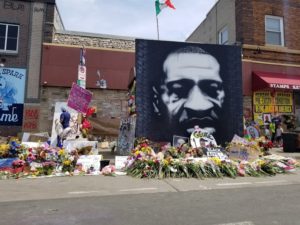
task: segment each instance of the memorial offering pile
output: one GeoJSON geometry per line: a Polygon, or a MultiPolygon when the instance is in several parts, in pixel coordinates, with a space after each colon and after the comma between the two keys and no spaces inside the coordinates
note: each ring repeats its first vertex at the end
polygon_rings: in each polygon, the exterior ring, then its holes
{"type": "Polygon", "coordinates": [[[75,149],[68,151],[62,148],[54,147],[49,146],[47,143],[37,143],[37,147],[29,147],[18,142],[18,139],[11,138],[5,143],[0,144],[0,179],[19,178],[31,177],[52,176],[87,175],[85,174],[94,175],[100,175],[100,165],[101,155],[89,155],[92,148],[90,147],[86,147],[79,149],[75,149]],[[89,162],[88,166],[85,162],[89,162]]]}
{"type": "Polygon", "coordinates": [[[228,177],[235,178],[239,176],[251,176],[255,177],[266,176],[272,176],[280,173],[293,172],[295,168],[300,166],[299,162],[292,158],[288,158],[276,155],[269,155],[266,150],[269,146],[267,140],[260,139],[249,141],[243,138],[235,137],[233,141],[224,149],[217,146],[211,146],[204,142],[199,146],[191,146],[188,144],[184,144],[178,147],[167,145],[163,146],[157,154],[147,139],[140,139],[135,147],[132,151],[125,169],[128,175],[139,178],[197,178],[201,179],[208,178],[217,178],[228,177]],[[213,152],[216,155],[209,154],[213,152]]]}

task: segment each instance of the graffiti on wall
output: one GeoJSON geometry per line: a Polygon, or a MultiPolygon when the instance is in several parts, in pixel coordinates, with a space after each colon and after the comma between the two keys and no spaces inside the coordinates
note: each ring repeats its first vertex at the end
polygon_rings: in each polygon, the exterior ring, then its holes
{"type": "Polygon", "coordinates": [[[17,10],[24,11],[25,7],[24,4],[22,4],[18,2],[14,1],[6,0],[3,3],[3,7],[4,9],[17,10]]]}

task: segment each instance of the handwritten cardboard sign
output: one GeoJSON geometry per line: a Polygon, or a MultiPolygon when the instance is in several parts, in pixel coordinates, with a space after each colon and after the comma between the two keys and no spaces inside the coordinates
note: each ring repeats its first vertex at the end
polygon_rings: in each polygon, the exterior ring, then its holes
{"type": "Polygon", "coordinates": [[[82,170],[86,172],[86,171],[92,167],[95,171],[99,171],[100,169],[100,160],[102,159],[102,155],[81,155],[77,161],[77,165],[81,164],[80,165],[82,166],[82,170]]]}
{"type": "Polygon", "coordinates": [[[128,156],[115,156],[115,167],[117,170],[121,170],[124,169],[128,160],[128,156]]]}
{"type": "Polygon", "coordinates": [[[249,146],[245,146],[237,144],[232,144],[227,150],[228,154],[230,159],[235,160],[241,160],[252,161],[258,158],[260,153],[258,150],[249,146]]]}
{"type": "Polygon", "coordinates": [[[23,117],[23,126],[22,130],[25,131],[29,132],[36,131],[38,130],[39,118],[40,114],[40,110],[38,106],[25,106],[23,117]]]}
{"type": "Polygon", "coordinates": [[[67,104],[69,107],[81,113],[86,113],[90,102],[92,97],[92,93],[89,91],[81,87],[75,83],[73,83],[72,86],[68,99],[67,104]]]}

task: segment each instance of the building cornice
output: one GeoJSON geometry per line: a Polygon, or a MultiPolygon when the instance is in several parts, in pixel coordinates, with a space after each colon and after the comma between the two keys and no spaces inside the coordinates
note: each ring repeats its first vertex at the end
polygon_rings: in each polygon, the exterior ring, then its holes
{"type": "MultiPolygon", "coordinates": [[[[135,51],[134,50],[118,49],[107,48],[95,47],[87,46],[84,48],[89,49],[101,50],[108,51],[113,51],[122,52],[135,53],[135,51]]],[[[76,45],[61,44],[57,43],[43,43],[43,46],[55,46],[64,47],[77,48],[81,48],[84,46],[76,45]]]]}
{"type": "Polygon", "coordinates": [[[246,59],[242,59],[242,62],[247,62],[261,64],[273,65],[282,66],[295,67],[300,68],[300,65],[291,64],[283,63],[277,63],[269,62],[254,60],[246,59]]]}
{"type": "Polygon", "coordinates": [[[287,48],[285,47],[279,46],[275,46],[269,45],[265,46],[255,45],[243,44],[242,47],[243,49],[256,50],[259,48],[262,51],[276,52],[281,53],[293,54],[300,55],[300,50],[296,50],[287,48]]]}

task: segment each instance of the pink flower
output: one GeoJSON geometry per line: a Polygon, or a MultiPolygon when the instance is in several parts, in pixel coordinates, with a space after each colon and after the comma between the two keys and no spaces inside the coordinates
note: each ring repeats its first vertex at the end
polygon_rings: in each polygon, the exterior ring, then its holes
{"type": "Polygon", "coordinates": [[[102,170],[102,174],[105,175],[114,175],[115,170],[116,172],[115,166],[111,165],[107,165],[109,166],[105,166],[102,170]]]}
{"type": "Polygon", "coordinates": [[[245,176],[245,174],[246,174],[244,169],[240,168],[238,168],[238,174],[241,176],[245,176]]]}

